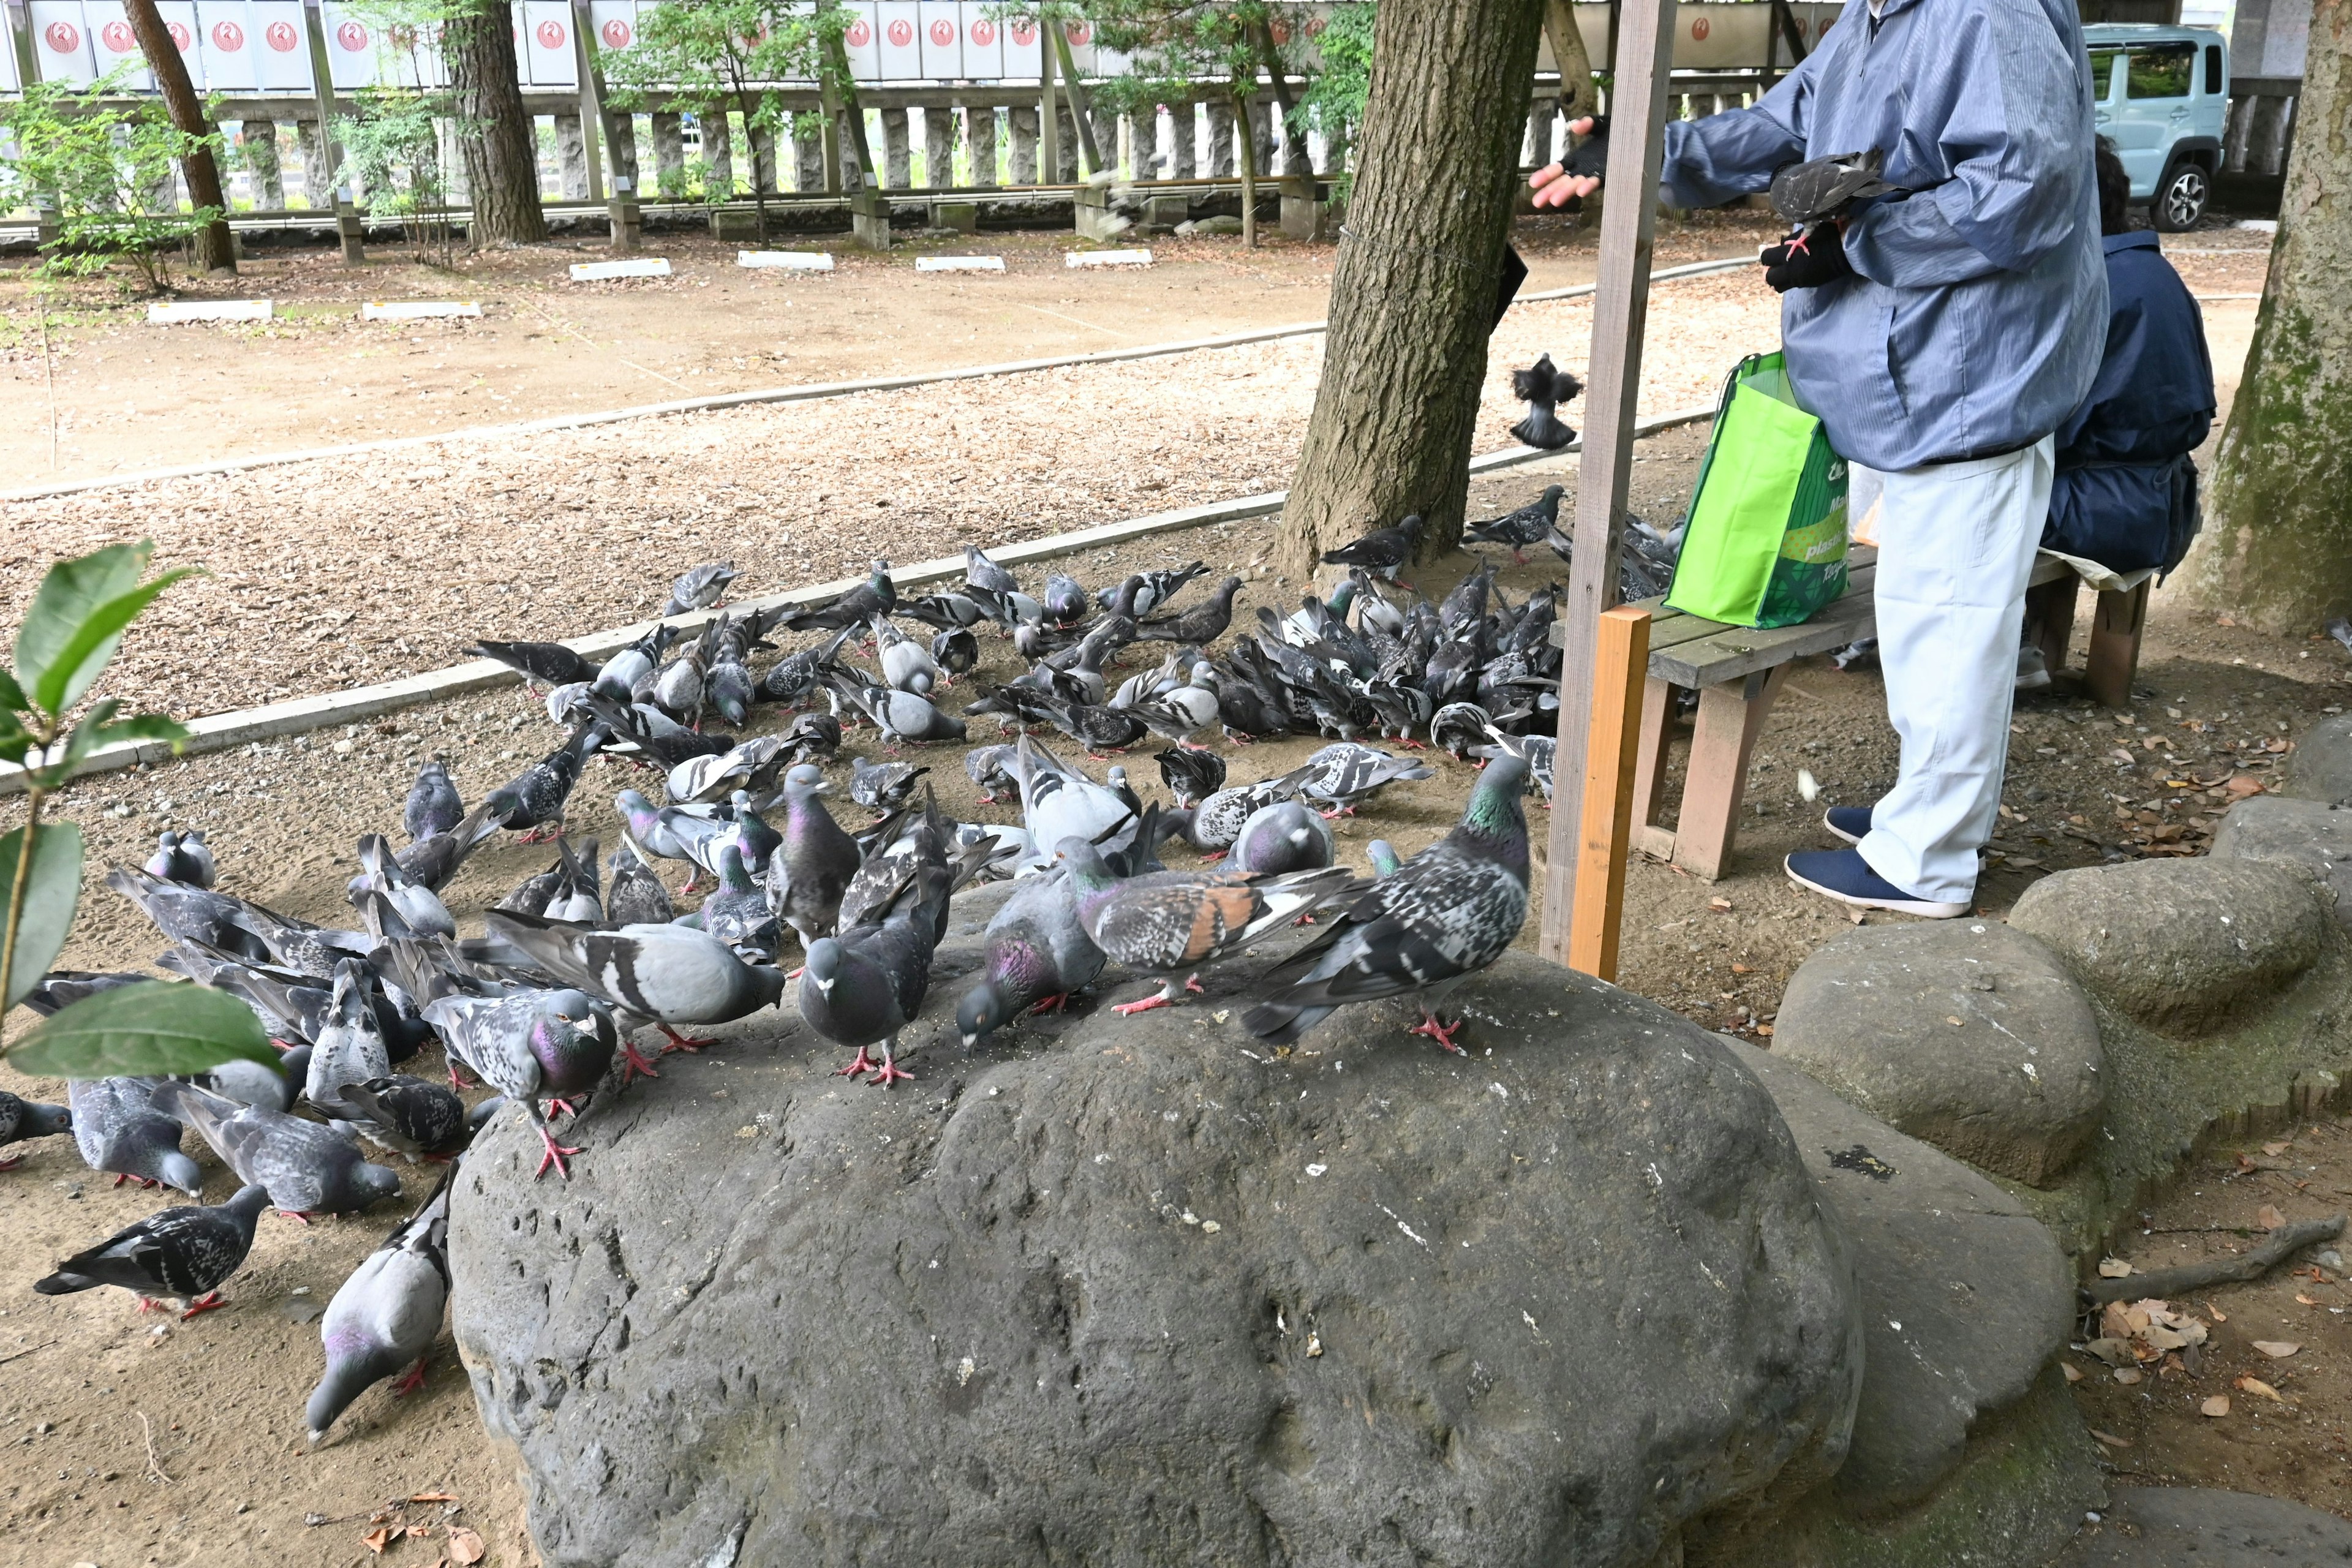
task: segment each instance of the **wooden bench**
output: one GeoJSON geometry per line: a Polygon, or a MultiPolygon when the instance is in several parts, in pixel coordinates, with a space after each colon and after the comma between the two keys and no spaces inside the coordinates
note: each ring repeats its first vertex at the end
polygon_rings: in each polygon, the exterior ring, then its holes
{"type": "MultiPolygon", "coordinates": [[[[1751,752],[1793,662],[1874,635],[1875,551],[1857,546],[1850,557],[1848,592],[1800,626],[1761,630],[1717,623],[1665,608],[1661,596],[1638,602],[1654,615],[1633,787],[1633,848],[1712,881],[1723,874],[1734,849],[1751,752]],[[1672,828],[1659,824],[1670,732],[1684,689],[1699,694],[1680,811],[1672,828]]],[[[2128,706],[2149,590],[2145,582],[2130,591],[2099,593],[2084,679],[2093,697],[2112,709],[2128,706]]],[[[2053,675],[2063,669],[2080,580],[2062,561],[2038,557],[2027,595],[2027,616],[2053,675]]],[[[1563,647],[1563,626],[1554,625],[1551,640],[1563,647]]]]}

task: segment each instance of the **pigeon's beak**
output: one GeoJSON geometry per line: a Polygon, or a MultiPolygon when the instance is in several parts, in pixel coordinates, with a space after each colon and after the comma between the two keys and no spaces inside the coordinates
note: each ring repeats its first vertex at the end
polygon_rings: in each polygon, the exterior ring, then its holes
{"type": "Polygon", "coordinates": [[[961,1043],[968,1051],[978,1044],[979,1037],[974,1034],[965,1033],[961,1035],[961,1043]]]}

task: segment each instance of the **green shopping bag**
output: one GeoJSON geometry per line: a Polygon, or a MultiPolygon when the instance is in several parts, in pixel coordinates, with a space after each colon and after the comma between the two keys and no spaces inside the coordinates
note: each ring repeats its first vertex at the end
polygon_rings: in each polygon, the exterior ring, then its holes
{"type": "Polygon", "coordinates": [[[1841,595],[1847,586],[1846,463],[1831,447],[1820,420],[1798,404],[1780,353],[1745,358],[1727,378],[1710,441],[1700,468],[1690,519],[1666,601],[1667,607],[1711,620],[1759,628],[1797,625],[1841,595]]]}

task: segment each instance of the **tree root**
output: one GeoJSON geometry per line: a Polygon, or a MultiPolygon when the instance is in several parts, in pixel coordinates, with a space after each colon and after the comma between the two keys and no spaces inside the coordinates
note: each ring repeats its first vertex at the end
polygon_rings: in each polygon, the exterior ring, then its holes
{"type": "Polygon", "coordinates": [[[2347,1227],[2347,1215],[2340,1213],[2327,1219],[2291,1223],[2271,1233],[2263,1243],[2247,1253],[2115,1279],[2098,1279],[2083,1287],[2082,1293],[2093,1305],[2151,1298],[2171,1300],[2216,1283],[2250,1281],[2260,1278],[2307,1246],[2340,1237],[2347,1227]]]}

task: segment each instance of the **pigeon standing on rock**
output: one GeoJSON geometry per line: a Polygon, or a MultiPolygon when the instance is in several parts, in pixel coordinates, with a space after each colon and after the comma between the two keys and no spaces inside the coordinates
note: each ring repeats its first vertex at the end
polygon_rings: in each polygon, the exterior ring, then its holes
{"type": "Polygon", "coordinates": [[[456,829],[465,814],[461,798],[440,759],[435,758],[423,763],[406,800],[402,819],[411,843],[456,829]]]}
{"type": "Polygon", "coordinates": [[[183,1302],[182,1321],[223,1305],[217,1289],[242,1264],[250,1250],[259,1214],[269,1205],[268,1193],[258,1184],[247,1184],[219,1207],[183,1206],[163,1209],[121,1230],[108,1240],[63,1261],[52,1274],[35,1282],[35,1291],[50,1296],[71,1294],[108,1284],[134,1291],[143,1314],[163,1299],[183,1302]]]}
{"type": "Polygon", "coordinates": [[[717,605],[727,589],[740,574],[730,560],[702,564],[689,570],[675,580],[668,598],[659,614],[663,619],[717,605]]]}
{"type": "Polygon", "coordinates": [[[584,931],[516,914],[493,911],[487,918],[490,932],[520,948],[558,982],[604,1000],[619,1012],[624,1026],[656,1026],[675,1048],[692,1048],[706,1043],[679,1037],[675,1026],[711,1025],[733,1021],[777,1003],[785,977],[773,966],[745,964],[726,943],[703,932],[672,925],[631,927],[614,931],[584,931]]]}
{"type": "MultiPolygon", "coordinates": [[[[70,1132],[73,1129],[72,1113],[68,1107],[26,1100],[12,1093],[0,1089],[0,1148],[26,1140],[70,1132]]],[[[22,1164],[25,1157],[22,1153],[0,1157],[0,1171],[12,1170],[22,1164]]]]}
{"type": "Polygon", "coordinates": [[[1582,383],[1572,374],[1558,370],[1547,353],[1531,368],[1512,374],[1513,393],[1528,405],[1525,416],[1512,427],[1511,435],[1527,446],[1549,451],[1564,448],[1575,439],[1577,432],[1556,417],[1556,405],[1570,401],[1582,391],[1582,383]]]}
{"type": "Polygon", "coordinates": [[[804,763],[787,773],[783,789],[785,816],[780,846],[770,858],[767,875],[768,900],[778,919],[796,931],[804,952],[817,938],[833,932],[843,893],[863,858],[856,840],[835,822],[818,798],[826,787],[820,770],[804,763]]]}
{"type": "MultiPolygon", "coordinates": [[[[509,1100],[520,1105],[545,1146],[536,1177],[551,1164],[568,1180],[564,1158],[582,1150],[555,1142],[539,1100],[544,1096],[569,1114],[574,1110],[567,1097],[585,1094],[603,1080],[617,1050],[624,1049],[610,1015],[579,989],[519,993],[502,997],[442,996],[425,1006],[425,1016],[440,1033],[449,1054],[509,1100]]],[[[628,1048],[630,1066],[651,1076],[653,1068],[628,1048]]]]}
{"type": "Polygon", "coordinates": [[[929,968],[950,894],[950,873],[944,863],[936,859],[916,867],[911,879],[882,921],[816,941],[807,951],[797,995],[798,1011],[814,1030],[835,1045],[856,1047],[857,1057],[837,1072],[854,1079],[870,1071],[880,1088],[913,1077],[896,1063],[897,1036],[917,1016],[928,989],[929,968]],[[882,1054],[877,1064],[867,1052],[878,1044],[882,1054]]]}
{"type": "Polygon", "coordinates": [[[163,1079],[119,1077],[68,1082],[68,1102],[73,1132],[84,1163],[95,1172],[115,1174],[117,1187],[129,1179],[147,1187],[167,1184],[193,1195],[202,1193],[202,1175],[194,1161],[180,1150],[182,1121],[163,1091],[174,1087],[163,1079]]]}
{"type": "Polygon", "coordinates": [[[305,1405],[307,1443],[315,1447],[338,1416],[367,1388],[407,1366],[411,1369],[394,1390],[395,1397],[413,1391],[424,1382],[429,1350],[439,1331],[451,1284],[446,1246],[452,1171],[425,1204],[353,1270],[331,1300],[320,1324],[326,1363],[322,1379],[305,1405]]]}
{"type": "Polygon", "coordinates": [[[1481,776],[1460,822],[1446,837],[1372,884],[1319,938],[1269,973],[1267,999],[1244,1016],[1249,1032],[1278,1044],[1289,1044],[1342,1005],[1396,996],[1415,996],[1423,1015],[1414,1033],[1428,1035],[1449,1051],[1461,1052],[1452,1037],[1463,1025],[1442,1023],[1431,1005],[1454,985],[1497,960],[1516,938],[1528,913],[1529,858],[1527,827],[1520,800],[1529,772],[1525,760],[1506,755],[1492,762],[1481,776]]]}
{"type": "Polygon", "coordinates": [[[1024,879],[990,921],[984,932],[986,953],[982,975],[960,1000],[957,1016],[960,1034],[966,1048],[1033,1010],[1060,1009],[1073,994],[1091,984],[1103,969],[1106,958],[1078,920],[1074,887],[1067,876],[1057,872],[1024,879]]]}
{"type": "Polygon", "coordinates": [[[357,1143],[348,1135],[323,1125],[263,1108],[241,1105],[193,1085],[174,1083],[157,1094],[158,1104],[168,1104],[205,1139],[242,1182],[267,1187],[271,1205],[290,1216],[356,1212],[399,1192],[399,1177],[388,1168],[366,1163],[357,1143]]]}

